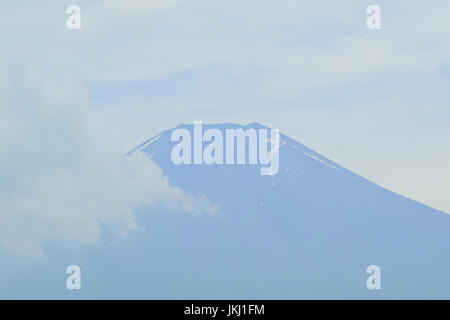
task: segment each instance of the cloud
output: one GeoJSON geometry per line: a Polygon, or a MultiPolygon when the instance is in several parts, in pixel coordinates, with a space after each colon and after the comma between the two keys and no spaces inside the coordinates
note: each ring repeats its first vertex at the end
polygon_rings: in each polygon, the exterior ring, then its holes
{"type": "Polygon", "coordinates": [[[0,249],[27,261],[41,261],[46,258],[44,244],[73,245],[96,245],[100,240],[105,227],[121,236],[140,229],[135,220],[135,209],[144,206],[164,206],[170,210],[182,211],[197,216],[203,213],[215,214],[219,210],[204,197],[194,197],[177,188],[171,187],[159,168],[142,154],[138,154],[117,164],[118,156],[109,145],[100,144],[87,128],[86,93],[81,85],[71,80],[56,81],[50,76],[31,68],[15,68],[14,74],[2,71],[0,81],[1,90],[0,97],[0,144],[2,149],[0,163],[0,249]]]}

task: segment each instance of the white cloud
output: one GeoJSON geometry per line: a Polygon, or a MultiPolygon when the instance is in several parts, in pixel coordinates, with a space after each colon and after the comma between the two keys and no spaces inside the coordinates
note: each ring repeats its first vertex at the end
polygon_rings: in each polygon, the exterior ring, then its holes
{"type": "Polygon", "coordinates": [[[135,222],[135,209],[139,207],[161,205],[170,210],[184,211],[196,216],[202,213],[214,214],[219,210],[204,197],[194,197],[177,188],[171,187],[159,168],[139,153],[119,164],[117,160],[120,155],[110,151],[111,146],[98,143],[95,136],[91,135],[86,125],[86,97],[82,86],[70,81],[55,81],[49,76],[28,68],[16,69],[14,74],[3,73],[0,85],[3,89],[0,95],[0,142],[1,148],[0,171],[0,251],[6,251],[25,260],[33,261],[45,259],[45,243],[65,245],[73,244],[94,245],[100,241],[105,226],[121,236],[140,228],[135,222]]]}

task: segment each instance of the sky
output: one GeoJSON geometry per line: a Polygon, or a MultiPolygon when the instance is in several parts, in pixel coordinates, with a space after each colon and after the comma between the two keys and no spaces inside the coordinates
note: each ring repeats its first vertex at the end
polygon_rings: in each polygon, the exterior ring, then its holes
{"type": "Polygon", "coordinates": [[[208,0],[92,0],[40,2],[25,0],[0,4],[0,178],[0,250],[17,255],[27,262],[46,259],[41,244],[53,241],[91,245],[101,240],[104,224],[123,235],[140,227],[135,223],[133,209],[140,202],[177,204],[188,214],[215,213],[214,205],[204,198],[195,199],[179,190],[173,190],[157,167],[150,168],[152,186],[142,187],[147,181],[138,175],[130,176],[114,164],[121,155],[160,131],[197,120],[207,123],[232,122],[242,124],[258,122],[274,128],[349,169],[388,189],[450,214],[450,125],[450,27],[447,19],[450,3],[444,0],[417,1],[285,0],[212,1],[208,0]],[[73,4],[81,6],[81,30],[68,30],[66,8],[73,4]],[[374,3],[381,8],[381,30],[368,30],[366,8],[374,3]],[[86,181],[82,173],[91,172],[92,180],[86,181]],[[90,198],[94,190],[99,196],[95,202],[90,198]],[[110,190],[111,183],[122,187],[110,190]],[[148,200],[145,191],[155,196],[148,200]]]}

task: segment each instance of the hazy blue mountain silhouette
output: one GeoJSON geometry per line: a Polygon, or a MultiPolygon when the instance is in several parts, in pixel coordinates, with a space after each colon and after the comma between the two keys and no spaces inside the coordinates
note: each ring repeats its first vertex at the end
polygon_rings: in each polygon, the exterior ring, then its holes
{"type": "MultiPolygon", "coordinates": [[[[29,290],[29,297],[88,298],[194,298],[272,298],[276,299],[311,298],[450,298],[450,217],[446,214],[391,192],[361,177],[286,136],[281,133],[280,166],[278,174],[272,177],[259,175],[260,165],[174,165],[170,157],[171,149],[177,143],[170,141],[171,128],[150,139],[128,153],[144,152],[160,167],[172,185],[177,186],[194,195],[203,194],[220,207],[218,214],[193,217],[187,214],[168,212],[162,208],[150,214],[148,208],[140,208],[137,218],[147,231],[133,233],[127,240],[118,240],[110,234],[100,247],[70,253],[55,247],[50,249],[52,262],[22,280],[29,290]],[[66,265],[77,263],[82,267],[84,287],[81,292],[68,292],[64,287],[66,265]],[[382,273],[381,290],[367,290],[366,285],[366,268],[373,264],[380,266],[382,273]]],[[[246,126],[231,124],[204,125],[205,130],[210,127],[219,128],[265,128],[259,124],[253,123],[246,126]]],[[[6,296],[23,296],[16,281],[6,296]]],[[[192,133],[193,125],[179,125],[188,130],[192,133]]]]}

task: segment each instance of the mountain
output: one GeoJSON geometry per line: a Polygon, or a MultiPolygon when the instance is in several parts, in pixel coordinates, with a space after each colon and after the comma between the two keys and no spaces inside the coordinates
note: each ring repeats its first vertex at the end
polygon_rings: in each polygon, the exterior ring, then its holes
{"type": "MultiPolygon", "coordinates": [[[[139,145],[124,156],[123,161],[134,154],[142,154],[159,166],[171,185],[182,188],[187,193],[206,197],[219,208],[214,214],[189,215],[158,208],[139,208],[137,214],[138,222],[146,231],[131,233],[128,238],[119,240],[113,235],[105,234],[105,241],[97,247],[75,251],[69,251],[58,247],[48,248],[51,261],[21,279],[23,285],[10,285],[0,296],[24,298],[179,299],[406,299],[450,299],[450,231],[450,216],[387,190],[367,180],[280,133],[279,154],[279,171],[274,175],[261,175],[261,164],[224,164],[200,165],[174,164],[171,155],[174,147],[178,142],[172,141],[171,136],[175,129],[184,129],[194,137],[194,125],[180,125],[175,128],[162,132],[139,145]],[[83,289],[77,293],[65,290],[65,268],[74,262],[83,267],[83,289]],[[373,264],[381,269],[381,289],[369,290],[365,284],[370,275],[366,271],[373,264]],[[27,294],[19,289],[27,287],[27,294]]],[[[204,125],[202,129],[216,128],[225,135],[227,129],[270,129],[257,123],[247,125],[225,124],[204,125]]]]}
{"type": "MultiPolygon", "coordinates": [[[[199,250],[187,263],[200,266],[206,258],[212,270],[222,270],[221,274],[209,277],[210,281],[227,278],[227,287],[236,286],[236,295],[289,298],[330,298],[413,297],[418,298],[441,297],[450,298],[450,279],[446,272],[450,266],[450,219],[448,215],[389,191],[367,180],[284,135],[280,134],[279,171],[275,176],[261,176],[257,165],[175,165],[170,157],[175,142],[170,140],[171,130],[167,130],[143,143],[131,152],[145,152],[161,168],[173,186],[178,186],[193,194],[203,194],[220,207],[220,222],[208,224],[199,222],[194,228],[196,237],[200,237],[203,244],[187,237],[189,231],[183,231],[184,241],[190,244],[190,250],[199,250]],[[368,265],[377,265],[381,268],[382,290],[368,290],[366,285],[368,265]]],[[[217,128],[225,134],[226,129],[270,129],[257,123],[244,126],[229,124],[203,125],[204,129],[217,128]]],[[[193,125],[181,125],[176,128],[184,128],[193,134],[193,125]]],[[[200,283],[203,276],[196,274],[200,283]]]]}

